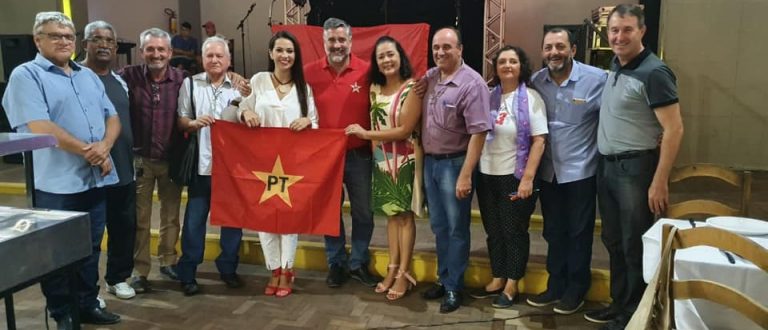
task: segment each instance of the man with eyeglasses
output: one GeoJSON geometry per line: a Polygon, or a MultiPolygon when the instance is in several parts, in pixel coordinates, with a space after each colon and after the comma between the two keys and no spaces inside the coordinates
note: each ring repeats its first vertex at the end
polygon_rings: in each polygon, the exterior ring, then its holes
{"type": "Polygon", "coordinates": [[[112,25],[103,21],[94,21],[85,26],[83,45],[87,57],[81,64],[93,70],[102,82],[107,95],[118,113],[122,129],[111,150],[111,154],[119,179],[117,184],[106,187],[107,204],[106,209],[106,225],[108,233],[107,250],[107,261],[105,278],[108,292],[121,299],[129,299],[135,296],[135,290],[125,281],[130,277],[133,270],[133,255],[136,227],[136,188],[133,165],[133,140],[130,119],[127,83],[109,68],[116,56],[116,32],[112,25]]]}
{"type": "Polygon", "coordinates": [[[168,157],[170,148],[180,135],[176,123],[179,90],[185,77],[185,72],[169,65],[172,52],[171,37],[167,32],[157,28],[149,28],[139,35],[140,51],[145,64],[127,66],[119,72],[128,85],[129,104],[134,145],[134,163],[136,178],[137,230],[134,251],[134,269],[137,275],[131,283],[136,292],[143,293],[151,290],[147,277],[151,268],[150,249],[150,228],[154,188],[157,183],[160,204],[160,216],[158,252],[160,264],[160,272],[172,280],[177,280],[175,268],[177,260],[177,252],[175,248],[179,236],[180,226],[179,218],[182,187],[170,181],[168,157]]]}
{"type": "MultiPolygon", "coordinates": [[[[33,31],[35,43],[39,52],[34,60],[20,65],[12,73],[2,102],[11,126],[24,133],[51,134],[57,139],[57,146],[34,151],[33,165],[35,180],[35,207],[85,212],[89,212],[92,253],[80,267],[76,279],[80,306],[71,306],[69,277],[56,274],[40,282],[48,309],[60,329],[72,329],[72,313],[78,313],[82,323],[113,324],[120,321],[120,317],[100,307],[97,299],[98,289],[98,260],[100,253],[100,243],[105,229],[106,201],[106,186],[117,183],[118,179],[110,152],[120,132],[120,120],[100,80],[92,71],[70,60],[75,48],[75,28],[70,18],[59,12],[41,12],[36,15],[33,31]]],[[[67,239],[83,239],[81,236],[67,239]]]]}

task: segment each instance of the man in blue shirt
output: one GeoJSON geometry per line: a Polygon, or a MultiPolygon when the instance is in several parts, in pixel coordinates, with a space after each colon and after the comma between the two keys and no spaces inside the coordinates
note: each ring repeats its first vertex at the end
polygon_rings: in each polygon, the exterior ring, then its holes
{"type": "MultiPolygon", "coordinates": [[[[119,181],[113,168],[110,151],[120,131],[120,122],[100,80],[91,70],[81,66],[70,60],[75,47],[75,28],[70,18],[60,12],[42,12],[37,14],[33,28],[34,40],[39,52],[34,60],[23,64],[13,70],[2,102],[8,116],[10,124],[20,132],[53,135],[59,144],[55,147],[34,151],[33,163],[35,186],[36,207],[86,212],[90,214],[92,253],[81,266],[77,275],[79,306],[70,306],[69,278],[65,276],[53,276],[41,281],[42,290],[47,300],[47,307],[61,329],[72,328],[70,312],[79,312],[82,323],[111,324],[120,322],[120,317],[101,308],[97,300],[98,288],[98,261],[105,224],[106,205],[104,187],[119,181]]],[[[83,239],[71,236],[71,240],[83,239]]]]}
{"type": "Polygon", "coordinates": [[[172,38],[171,43],[173,54],[170,63],[171,66],[194,73],[197,71],[198,40],[190,35],[191,31],[191,24],[188,22],[183,22],[181,25],[180,33],[172,38]]]}
{"type": "Polygon", "coordinates": [[[582,307],[584,298],[591,284],[591,274],[590,267],[596,208],[596,176],[598,157],[596,136],[602,91],[607,75],[604,71],[573,60],[576,50],[571,33],[563,28],[554,28],[545,33],[542,48],[542,55],[547,66],[534,74],[532,82],[543,98],[546,105],[549,130],[548,143],[540,167],[542,186],[540,197],[544,222],[543,236],[548,241],[547,268],[549,275],[546,291],[527,300],[530,305],[540,307],[555,304],[553,311],[560,314],[573,314],[582,307]]]}

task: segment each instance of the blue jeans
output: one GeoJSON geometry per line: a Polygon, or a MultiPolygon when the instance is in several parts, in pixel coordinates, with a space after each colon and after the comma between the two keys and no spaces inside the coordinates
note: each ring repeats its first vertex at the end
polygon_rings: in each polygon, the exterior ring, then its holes
{"type": "Polygon", "coordinates": [[[598,167],[597,189],[599,208],[602,220],[602,240],[609,254],[611,279],[610,284],[610,293],[614,307],[618,308],[625,316],[630,317],[638,305],[646,286],[642,274],[642,235],[653,225],[654,217],[648,205],[648,191],[656,169],[658,157],[655,153],[649,152],[637,158],[610,161],[601,157],[598,167]]]}
{"type": "MultiPolygon", "coordinates": [[[[197,266],[203,261],[205,244],[206,226],[210,208],[211,192],[211,177],[198,175],[196,180],[188,187],[188,201],[185,212],[181,238],[181,246],[182,254],[177,264],[177,273],[181,283],[195,283],[197,266]]],[[[239,260],[238,254],[242,236],[242,229],[237,228],[221,227],[220,239],[221,252],[215,261],[220,274],[235,274],[239,260]]]]}
{"type": "MultiPolygon", "coordinates": [[[[369,147],[347,150],[344,171],[343,183],[348,194],[351,205],[352,226],[351,241],[351,256],[348,257],[345,249],[346,239],[343,218],[340,218],[340,233],[339,237],[325,236],[325,247],[328,265],[336,265],[344,267],[348,263],[349,269],[357,269],[361,267],[367,267],[369,262],[369,246],[374,227],[373,216],[371,205],[371,197],[372,159],[369,147]]],[[[341,204],[344,200],[342,192],[341,204]]]]}
{"type": "Polygon", "coordinates": [[[456,185],[458,177],[464,162],[465,156],[438,160],[430,156],[425,156],[424,185],[427,193],[428,207],[431,228],[436,237],[436,245],[438,260],[438,278],[448,291],[458,291],[463,288],[464,273],[468,265],[470,242],[470,220],[471,196],[460,200],[456,198],[456,185]]]}
{"type": "MultiPolygon", "coordinates": [[[[92,247],[92,254],[86,258],[77,275],[77,287],[81,310],[87,310],[97,307],[99,303],[96,298],[99,290],[98,262],[100,254],[100,244],[104,234],[106,218],[106,196],[104,188],[94,188],[83,192],[72,194],[56,194],[35,190],[35,196],[36,200],[35,207],[61,210],[85,212],[89,213],[90,221],[90,236],[92,247]]],[[[41,281],[41,289],[46,298],[48,310],[53,318],[59,320],[71,311],[69,292],[70,285],[68,275],[55,275],[41,281]]],[[[75,237],[72,239],[83,239],[75,237]]]]}

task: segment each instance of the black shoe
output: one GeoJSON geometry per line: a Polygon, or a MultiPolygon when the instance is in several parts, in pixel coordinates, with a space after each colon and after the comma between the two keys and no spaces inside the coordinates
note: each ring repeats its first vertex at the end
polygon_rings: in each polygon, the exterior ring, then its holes
{"type": "Polygon", "coordinates": [[[57,326],[56,330],[72,330],[73,328],[72,320],[70,316],[66,314],[66,316],[60,318],[56,320],[57,326]]]}
{"type": "Polygon", "coordinates": [[[549,291],[546,291],[538,295],[528,298],[527,301],[528,304],[537,307],[542,307],[554,304],[560,302],[560,297],[556,296],[549,291]]]}
{"type": "Polygon", "coordinates": [[[192,282],[190,283],[183,283],[181,284],[182,288],[182,290],[185,296],[191,296],[196,294],[200,292],[200,288],[196,282],[192,282]]]}
{"type": "Polygon", "coordinates": [[[514,303],[517,301],[518,295],[516,292],[513,296],[508,296],[507,294],[502,291],[494,300],[492,304],[493,308],[508,308],[514,305],[514,303]]]}
{"type": "Polygon", "coordinates": [[[178,280],[178,275],[175,270],[173,266],[161,266],[160,268],[160,272],[167,277],[172,280],[178,280]]]}
{"type": "Polygon", "coordinates": [[[149,282],[145,276],[139,276],[134,278],[131,284],[131,286],[137,294],[138,293],[147,293],[151,291],[152,290],[151,286],[149,282]]]}
{"type": "Polygon", "coordinates": [[[350,276],[364,285],[368,287],[375,287],[378,282],[382,281],[382,278],[376,275],[370,273],[370,272],[366,266],[362,266],[358,268],[350,271],[350,276]]]}
{"type": "Polygon", "coordinates": [[[80,310],[80,322],[86,324],[91,324],[104,325],[115,324],[121,321],[120,316],[99,307],[95,307],[88,310],[80,310]]]}
{"type": "Polygon", "coordinates": [[[436,299],[441,298],[445,295],[446,291],[444,286],[440,283],[436,283],[431,287],[421,294],[424,299],[432,300],[436,299]]]}
{"type": "Polygon", "coordinates": [[[486,291],[485,288],[480,288],[468,291],[468,295],[471,297],[477,299],[481,299],[499,296],[502,291],[503,293],[503,287],[496,290],[490,291],[486,291]]]}
{"type": "Polygon", "coordinates": [[[326,283],[328,287],[333,288],[337,288],[341,286],[347,279],[347,275],[344,268],[339,265],[333,264],[329,266],[329,272],[326,279],[326,283]]]}
{"type": "Polygon", "coordinates": [[[444,298],[440,306],[440,313],[450,313],[458,309],[461,305],[462,301],[462,297],[460,291],[446,291],[444,298]]]}
{"type": "Polygon", "coordinates": [[[559,301],[552,310],[556,313],[564,315],[568,315],[572,314],[576,312],[584,305],[584,301],[582,299],[564,298],[559,301]]]}
{"type": "Polygon", "coordinates": [[[604,324],[600,329],[601,330],[624,330],[629,320],[629,317],[618,316],[608,323],[604,324]]]}
{"type": "Polygon", "coordinates": [[[619,316],[619,312],[611,306],[602,309],[589,311],[584,314],[584,318],[590,322],[599,323],[608,323],[615,319],[619,316]]]}
{"type": "Polygon", "coordinates": [[[231,273],[233,274],[221,274],[220,277],[223,282],[225,282],[226,286],[230,288],[239,288],[243,286],[243,283],[239,277],[236,273],[231,273]]]}

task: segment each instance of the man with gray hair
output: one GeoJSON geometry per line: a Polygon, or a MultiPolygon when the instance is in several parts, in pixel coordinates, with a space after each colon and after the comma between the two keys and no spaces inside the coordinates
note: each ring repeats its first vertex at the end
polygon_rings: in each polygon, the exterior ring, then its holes
{"type": "MultiPolygon", "coordinates": [[[[12,72],[2,103],[12,127],[23,133],[50,134],[56,138],[58,146],[34,151],[33,166],[35,181],[35,207],[41,208],[88,212],[90,219],[90,234],[92,253],[80,267],[74,280],[78,289],[79,306],[71,306],[70,279],[67,275],[51,275],[40,282],[48,310],[60,329],[72,329],[73,319],[92,324],[113,324],[120,321],[120,317],[101,308],[97,299],[98,289],[98,261],[105,224],[106,204],[105,186],[117,183],[118,178],[109,153],[120,132],[120,122],[100,80],[92,71],[70,60],[75,48],[75,28],[70,18],[59,12],[41,12],[36,15],[33,33],[38,52],[35,59],[19,66],[12,72]]],[[[69,237],[74,240],[84,237],[69,237]]]]}
{"type": "Polygon", "coordinates": [[[156,28],[149,28],[139,35],[140,51],[145,63],[122,68],[120,75],[127,82],[132,130],[134,141],[134,163],[136,178],[137,227],[134,251],[134,265],[137,276],[131,285],[139,293],[150,291],[150,286],[147,277],[151,267],[149,242],[153,192],[156,184],[161,205],[160,210],[160,233],[158,247],[161,273],[172,279],[177,279],[175,268],[177,253],[175,248],[179,234],[179,212],[182,187],[170,180],[168,157],[170,148],[180,137],[176,123],[179,91],[185,76],[184,72],[169,65],[172,52],[170,35],[166,31],[156,28]]]}
{"type": "MultiPolygon", "coordinates": [[[[343,129],[352,124],[358,124],[365,129],[370,129],[370,118],[369,81],[367,76],[370,64],[352,54],[350,50],[352,37],[350,24],[336,18],[328,18],[323,25],[323,34],[326,57],[305,65],[306,78],[313,91],[319,119],[319,127],[343,129]]],[[[369,246],[374,227],[373,214],[370,204],[371,194],[372,156],[370,142],[351,136],[348,139],[343,181],[351,203],[352,228],[351,241],[351,256],[347,255],[345,246],[346,242],[343,220],[340,220],[340,233],[339,237],[325,236],[326,255],[329,268],[329,273],[326,282],[329,287],[340,287],[347,278],[347,268],[354,279],[372,288],[381,279],[369,272],[369,246]]]]}
{"type": "MultiPolygon", "coordinates": [[[[196,132],[198,139],[199,157],[196,177],[188,187],[189,196],[184,217],[181,240],[182,254],[178,263],[177,270],[183,293],[188,296],[197,294],[200,290],[196,280],[197,267],[203,260],[205,245],[206,225],[210,209],[211,195],[211,172],[212,166],[211,127],[218,120],[223,119],[223,113],[230,104],[237,105],[241,97],[236,84],[226,75],[230,62],[230,54],[227,41],[217,36],[206,38],[202,47],[202,59],[204,72],[185,79],[179,94],[178,102],[179,128],[186,132],[196,132]]],[[[242,282],[236,272],[239,260],[238,253],[242,236],[242,228],[220,227],[220,241],[221,252],[216,261],[216,265],[222,279],[229,288],[242,287],[242,282]]]]}
{"type": "Polygon", "coordinates": [[[135,291],[126,281],[131,275],[133,268],[133,253],[136,229],[136,187],[134,176],[132,147],[133,143],[130,118],[127,83],[109,68],[116,57],[117,42],[115,28],[105,21],[94,21],[85,26],[82,44],[86,54],[85,60],[81,64],[93,70],[104,85],[105,90],[119,117],[122,129],[111,150],[111,154],[119,180],[117,184],[106,187],[106,227],[108,232],[106,273],[104,278],[107,284],[107,291],[121,299],[129,299],[135,296],[135,291]]]}

